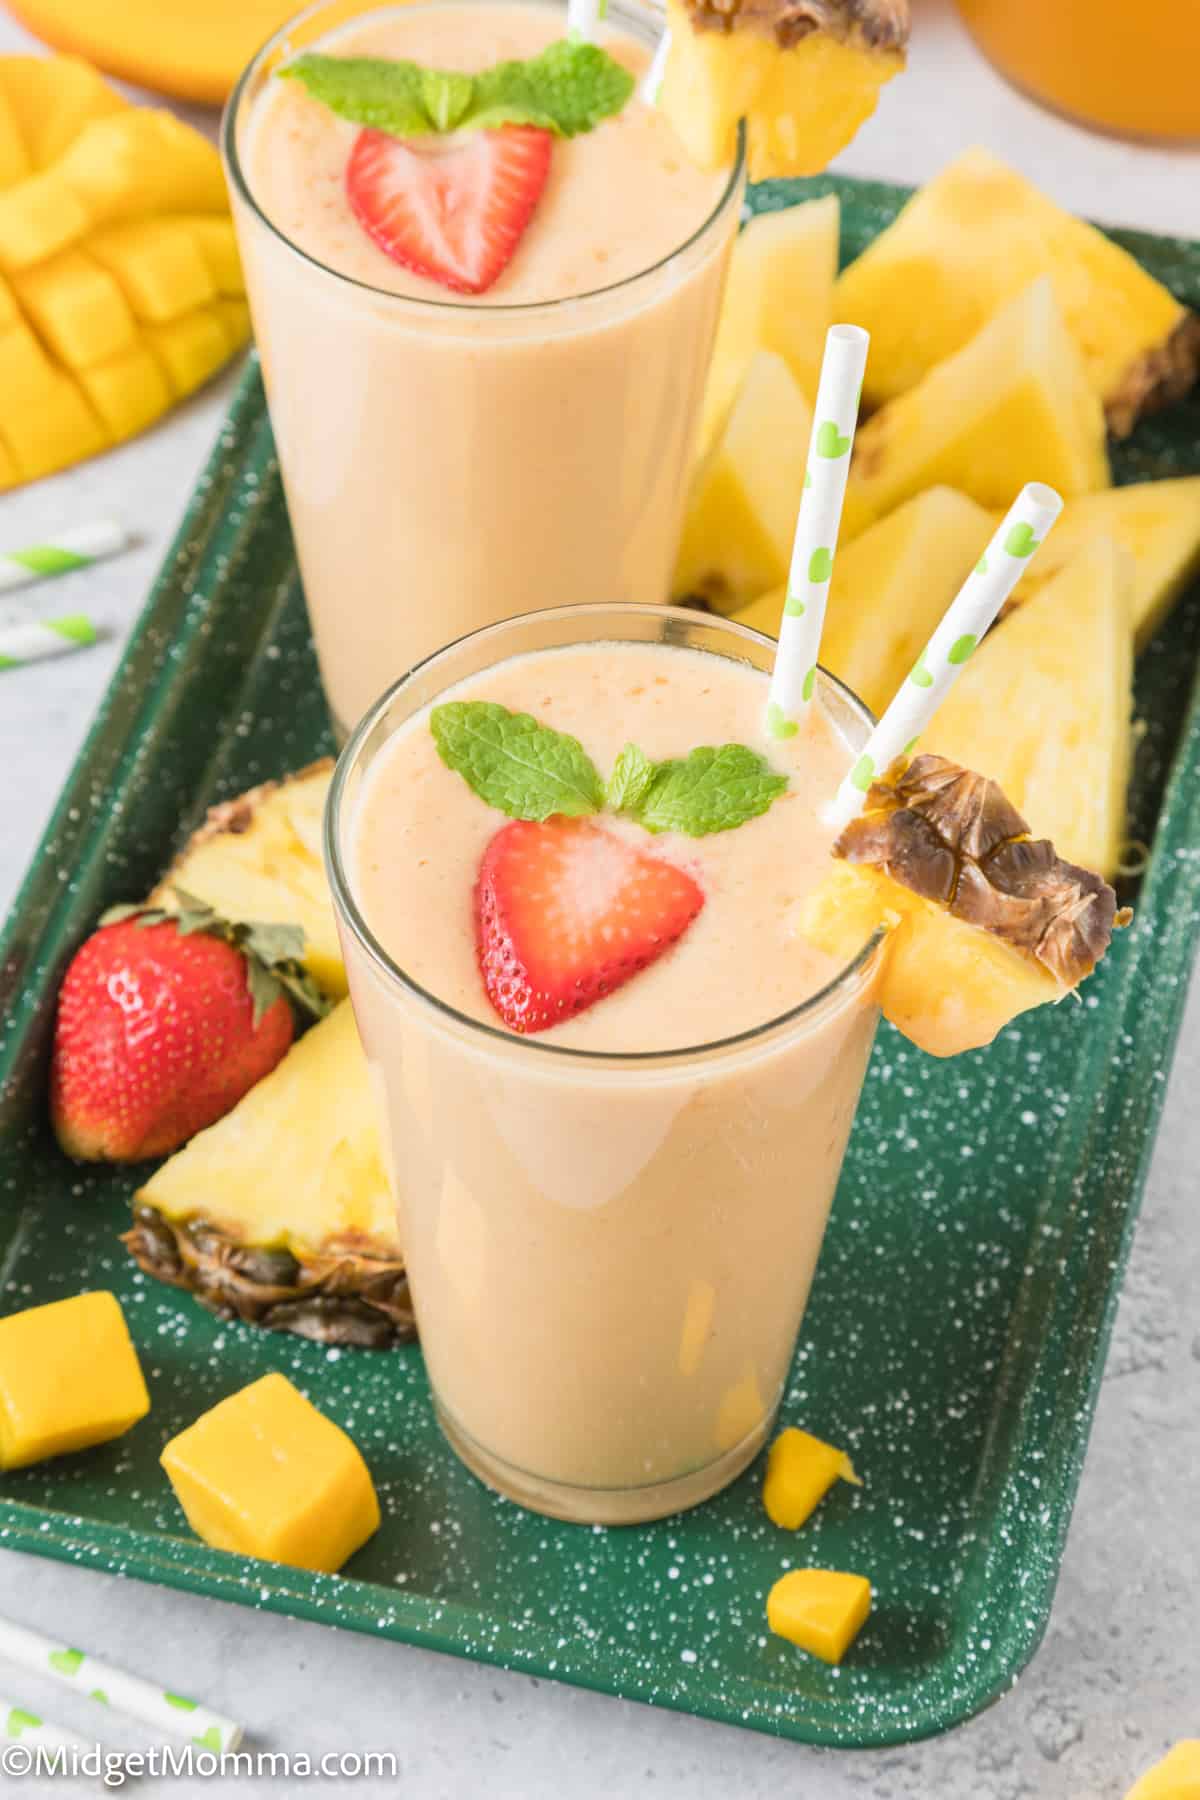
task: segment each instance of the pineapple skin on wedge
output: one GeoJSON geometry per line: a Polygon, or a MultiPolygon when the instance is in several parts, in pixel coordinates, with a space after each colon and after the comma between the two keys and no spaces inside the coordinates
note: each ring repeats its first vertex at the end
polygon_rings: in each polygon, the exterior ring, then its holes
{"type": "Polygon", "coordinates": [[[1131,558],[1108,538],[1085,543],[1055,578],[988,635],[941,706],[921,746],[971,768],[986,769],[1040,837],[1050,838],[1064,858],[1110,877],[1118,871],[1125,834],[1126,800],[1131,761],[1133,564],[1131,558]]]}
{"type": "Polygon", "coordinates": [[[192,836],[152,894],[148,904],[177,910],[176,886],[206,902],[226,919],[299,925],[305,933],[304,963],[322,991],[340,999],[348,990],[322,856],[322,818],[334,762],[327,757],[281,781],[263,784],[211,809],[199,830],[192,836]]]}
{"type": "Polygon", "coordinates": [[[1049,279],[1043,276],[1014,298],[961,349],[931,370],[921,382],[870,418],[858,433],[848,484],[842,530],[845,540],[913,495],[938,483],[958,488],[984,507],[1005,509],[1027,480],[1044,481],[1067,498],[1111,485],[1102,407],[1088,383],[1078,351],[1067,331],[1049,279]]]}
{"type": "Polygon", "coordinates": [[[716,611],[731,612],[785,580],[812,428],[812,411],[786,361],[773,351],[757,351],[752,358],[722,436],[694,474],[672,589],[677,596],[702,595],[716,611]]]}
{"type": "Polygon", "coordinates": [[[751,7],[706,13],[699,29],[680,0],[667,0],[671,44],[658,101],[694,163],[709,171],[727,167],[735,160],[739,122],[745,118],[748,175],[752,181],[819,173],[843,149],[876,107],[880,88],[905,67],[903,46],[907,35],[907,8],[892,0],[869,0],[866,5],[823,3],[830,30],[821,26],[781,48],[767,10],[750,22],[751,7]],[[848,27],[843,37],[834,34],[840,23],[848,27]],[[877,25],[878,44],[868,41],[877,25]],[[865,18],[866,29],[853,28],[865,18]]]}
{"type": "Polygon", "coordinates": [[[1094,227],[1068,214],[1017,172],[983,149],[971,148],[912,197],[899,216],[840,277],[836,291],[838,314],[869,329],[873,341],[863,389],[869,405],[881,405],[914,386],[937,364],[960,349],[1034,278],[1048,275],[1093,389],[1106,407],[1114,434],[1125,435],[1149,402],[1180,398],[1194,377],[1200,350],[1200,321],[1130,256],[1094,227]]]}
{"type": "Polygon", "coordinates": [[[218,1314],[336,1344],[383,1346],[414,1334],[405,1267],[365,1059],[348,999],[295,1043],[281,1062],[218,1123],[200,1133],[161,1166],[134,1197],[134,1224],[123,1240],[140,1267],[158,1278],[190,1291],[218,1314]]]}

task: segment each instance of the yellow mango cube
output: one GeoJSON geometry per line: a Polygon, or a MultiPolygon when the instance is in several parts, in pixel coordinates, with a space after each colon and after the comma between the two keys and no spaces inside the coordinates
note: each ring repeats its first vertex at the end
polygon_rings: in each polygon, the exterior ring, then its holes
{"type": "Polygon", "coordinates": [[[65,55],[51,57],[29,55],[0,58],[0,87],[6,96],[24,143],[31,171],[43,169],[55,160],[92,120],[126,109],[129,103],[107,83],[95,68],[78,57],[65,55]]]}
{"type": "Polygon", "coordinates": [[[0,190],[10,187],[28,176],[32,169],[16,113],[2,85],[0,85],[0,190]]]}
{"type": "Polygon", "coordinates": [[[90,216],[85,205],[64,180],[58,168],[28,177],[0,194],[0,268],[10,273],[22,270],[68,247],[82,235],[90,223],[90,216]]]}
{"type": "Polygon", "coordinates": [[[132,347],[110,359],[78,372],[78,381],[113,442],[122,442],[145,428],[164,413],[172,403],[172,390],[160,363],[146,346],[136,342],[132,347]]]}
{"type": "Polygon", "coordinates": [[[76,384],[52,364],[28,326],[23,321],[0,329],[0,397],[3,401],[3,428],[5,440],[23,480],[31,480],[106,447],[108,440],[76,384]]]}
{"type": "Polygon", "coordinates": [[[228,218],[200,215],[180,219],[179,223],[186,225],[206,265],[216,291],[224,297],[239,298],[244,295],[245,286],[232,222],[228,218]]]}
{"type": "Polygon", "coordinates": [[[211,1546],[316,1571],[335,1572],[377,1528],[381,1518],[373,1483],[362,1456],[347,1434],[319,1411],[281,1374],[270,1373],[217,1404],[167,1444],[160,1458],[193,1531],[211,1546]]]}
{"type": "Polygon", "coordinates": [[[251,333],[251,321],[249,307],[245,300],[221,296],[214,302],[214,310],[224,329],[230,348],[236,350],[249,341],[251,333]]]}
{"type": "Polygon", "coordinates": [[[15,460],[1,438],[0,441],[0,492],[17,484],[21,478],[15,460]]]}
{"type": "Polygon", "coordinates": [[[1165,1756],[1141,1777],[1127,1795],[1126,1800],[1200,1800],[1200,1739],[1181,1740],[1165,1756]]]}
{"type": "Polygon", "coordinates": [[[176,396],[186,395],[202,385],[228,358],[231,346],[222,320],[214,306],[203,306],[163,323],[144,323],[143,335],[162,362],[176,396]]]}
{"type": "Polygon", "coordinates": [[[218,290],[193,234],[184,221],[153,217],[106,228],[88,239],[88,251],[111,273],[140,320],[166,322],[214,299],[218,290]]]}
{"type": "Polygon", "coordinates": [[[830,1664],[838,1664],[870,1614],[871,1590],[869,1581],[861,1575],[820,1569],[800,1569],[787,1572],[773,1586],[767,1600],[767,1618],[771,1631],[830,1664]]]}
{"type": "Polygon", "coordinates": [[[13,287],[28,317],[45,344],[67,367],[80,370],[129,348],[136,340],[136,324],[119,287],[108,271],[79,249],[69,249],[14,278],[13,287]]]}
{"type": "Polygon", "coordinates": [[[218,152],[204,137],[166,112],[133,107],[87,125],[54,167],[79,198],[95,226],[169,211],[225,213],[228,206],[218,152]]]}
{"type": "Polygon", "coordinates": [[[849,1457],[843,1452],[798,1428],[787,1428],[777,1438],[770,1448],[763,1492],[764,1506],[773,1523],[785,1529],[796,1530],[803,1525],[832,1485],[840,1478],[861,1487],[849,1457]]]}
{"type": "Polygon", "coordinates": [[[122,1435],[149,1411],[150,1399],[120,1305],[113,1293],[97,1290],[0,1318],[0,1468],[11,1469],[102,1443],[122,1435]]]}

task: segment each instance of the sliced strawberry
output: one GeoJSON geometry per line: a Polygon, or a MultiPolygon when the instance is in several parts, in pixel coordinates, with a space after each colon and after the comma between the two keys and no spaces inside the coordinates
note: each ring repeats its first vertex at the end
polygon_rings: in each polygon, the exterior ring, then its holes
{"type": "Polygon", "coordinates": [[[589,822],[558,817],[542,823],[518,821],[504,826],[489,843],[481,864],[476,892],[476,927],[479,964],[490,1001],[505,1023],[518,1033],[535,1033],[573,1017],[650,965],[681,936],[704,905],[703,891],[687,873],[660,857],[639,852],[612,833],[589,822]]]}
{"type": "Polygon", "coordinates": [[[401,140],[372,128],[359,132],[346,169],[346,197],[357,220],[385,253],[400,264],[455,291],[479,294],[491,286],[510,260],[533,214],[547,179],[553,139],[550,132],[535,127],[511,126],[447,136],[401,140]]]}

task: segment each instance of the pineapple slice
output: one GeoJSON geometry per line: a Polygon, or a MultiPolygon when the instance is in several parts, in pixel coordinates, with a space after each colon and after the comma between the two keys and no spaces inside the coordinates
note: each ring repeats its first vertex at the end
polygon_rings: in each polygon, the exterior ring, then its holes
{"type": "Polygon", "coordinates": [[[1183,395],[1194,381],[1200,352],[1200,321],[1130,256],[1092,226],[1069,215],[1015,171],[981,148],[962,154],[914,196],[898,217],[839,278],[836,291],[838,315],[867,327],[873,340],[863,391],[869,404],[883,404],[916,385],[935,365],[962,348],[995,314],[1040,274],[1050,277],[1069,332],[1082,356],[1089,383],[1104,405],[1114,434],[1125,436],[1142,412],[1183,395]]]}
{"type": "Polygon", "coordinates": [[[134,1225],[122,1240],[145,1272],[192,1292],[219,1314],[325,1341],[380,1346],[413,1334],[412,1312],[368,1071],[348,1000],[295,1042],[283,1060],[219,1122],[200,1133],[159,1168],[134,1198],[134,1225]]]}
{"type": "Polygon", "coordinates": [[[812,427],[812,411],[787,363],[775,352],[761,350],[752,357],[723,434],[693,477],[673,587],[679,595],[702,595],[717,611],[731,612],[785,580],[812,427]]]}
{"type": "Polygon", "coordinates": [[[322,856],[322,817],[333,765],[328,757],[282,781],[266,783],[211,809],[199,831],[193,835],[152,895],[149,904],[176,909],[176,888],[196,896],[229,920],[298,924],[305,933],[304,963],[322,991],[340,997],[348,991],[322,856]]]}
{"type": "Polygon", "coordinates": [[[751,180],[818,173],[849,141],[875,108],[880,87],[903,69],[910,20],[907,0],[710,0],[666,0],[670,45],[658,103],[674,126],[689,156],[702,168],[721,169],[734,161],[739,123],[745,118],[748,172],[751,180]]]}
{"type": "Polygon", "coordinates": [[[1030,839],[1027,825],[996,783],[937,755],[920,755],[907,765],[900,760],[868,792],[864,812],[847,826],[834,847],[835,864],[821,885],[800,905],[797,928],[816,946],[848,962],[878,928],[888,932],[879,996],[883,1014],[920,1048],[943,1057],[987,1045],[1012,1017],[1071,992],[1105,954],[1114,924],[1127,924],[1129,912],[1117,913],[1114,892],[1100,877],[1059,859],[1051,842],[1030,839]]]}
{"type": "MultiPolygon", "coordinates": [[[[917,496],[868,529],[841,551],[834,566],[821,645],[821,664],[847,684],[877,714],[882,713],[907,676],[921,650],[987,544],[994,528],[991,514],[951,488],[935,487],[917,496]]],[[[786,591],[783,586],[736,615],[739,622],[777,637],[786,591]]]]}
{"type": "Polygon", "coordinates": [[[809,402],[814,405],[825,337],[832,315],[832,294],[838,259],[840,207],[835,195],[753,217],[740,232],[733,249],[706,392],[701,433],[701,449],[705,452],[723,427],[750,360],[758,349],[771,350],[783,356],[809,402]]]}
{"type": "Polygon", "coordinates": [[[942,704],[924,738],[930,748],[969,767],[985,766],[1011,800],[1068,859],[1111,876],[1120,868],[1131,754],[1133,566],[1130,557],[1108,538],[1087,542],[1055,578],[987,638],[942,704]]]}
{"type": "Polygon", "coordinates": [[[1133,619],[1136,652],[1142,651],[1200,567],[1200,476],[1135,484],[1075,499],[1067,504],[1053,531],[1010,598],[1005,613],[1035,596],[1095,535],[1108,535],[1134,558],[1133,619]]]}
{"type": "Polygon", "coordinates": [[[249,320],[217,151],[203,137],[168,114],[134,108],[76,58],[0,57],[0,464],[0,489],[50,473],[141,431],[224,363],[249,338],[249,320]]]}
{"type": "Polygon", "coordinates": [[[845,540],[915,493],[941,482],[958,488],[986,507],[1006,507],[1027,479],[1045,481],[1067,498],[1110,486],[1102,406],[1089,385],[1078,352],[1064,324],[1049,278],[1043,276],[1014,298],[961,349],[930,371],[919,384],[876,413],[858,433],[847,490],[842,532],[845,540]]]}

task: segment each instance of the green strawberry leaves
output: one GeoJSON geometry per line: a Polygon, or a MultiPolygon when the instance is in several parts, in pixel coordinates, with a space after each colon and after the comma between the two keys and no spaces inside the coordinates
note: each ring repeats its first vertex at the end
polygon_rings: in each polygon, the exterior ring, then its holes
{"type": "Polygon", "coordinates": [[[568,138],[590,130],[623,108],[635,88],[632,74],[594,43],[562,39],[532,59],[500,63],[473,76],[459,72],[428,69],[410,61],[303,54],[278,71],[280,77],[300,82],[311,96],[344,119],[403,138],[464,129],[494,129],[506,125],[534,125],[568,138]]]}
{"type": "Polygon", "coordinates": [[[774,773],[763,755],[739,744],[700,747],[685,758],[653,763],[636,744],[625,744],[606,785],[578,740],[493,702],[449,702],[434,708],[429,721],[439,755],[448,768],[461,775],[479,798],[511,818],[538,821],[557,815],[583,817],[605,808],[633,819],[653,834],[671,831],[696,837],[734,828],[763,813],[788,786],[788,777],[774,773]]]}

